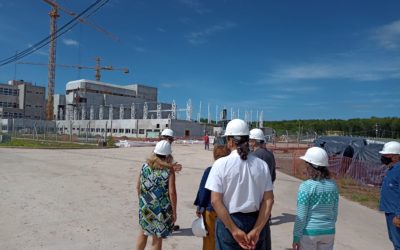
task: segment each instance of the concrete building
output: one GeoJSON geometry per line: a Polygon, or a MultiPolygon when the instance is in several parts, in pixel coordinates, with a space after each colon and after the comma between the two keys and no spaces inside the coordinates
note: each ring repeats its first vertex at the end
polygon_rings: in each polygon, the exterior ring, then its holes
{"type": "Polygon", "coordinates": [[[170,128],[174,131],[176,138],[200,138],[204,133],[206,125],[184,120],[158,119],[149,119],[145,120],[141,119],[109,120],[63,120],[53,121],[24,119],[0,119],[0,132],[15,134],[40,134],[47,133],[51,134],[56,132],[60,135],[76,135],[80,137],[100,137],[104,138],[109,136],[116,137],[139,138],[158,138],[162,130],[166,128],[170,128]]]}
{"type": "Polygon", "coordinates": [[[66,84],[66,95],[55,95],[54,102],[54,108],[57,120],[88,120],[119,119],[144,119],[153,117],[159,119],[171,117],[172,108],[172,104],[160,103],[157,102],[157,88],[137,84],[122,86],[96,81],[81,79],[82,80],[71,81],[66,84]]]}
{"type": "Polygon", "coordinates": [[[82,136],[86,136],[86,134],[90,136],[99,136],[104,137],[108,136],[134,138],[158,138],[161,131],[167,128],[171,128],[174,132],[177,138],[196,138],[201,137],[204,133],[204,125],[190,121],[182,120],[160,119],[127,119],[123,120],[77,120],[79,121],[70,120],[56,121],[56,126],[58,130],[59,134],[70,134],[82,136]]]}
{"type": "MultiPolygon", "coordinates": [[[[53,133],[57,131],[58,134],[77,135],[81,137],[117,137],[140,138],[158,138],[161,131],[166,128],[170,128],[174,130],[176,137],[183,138],[197,138],[204,135],[205,125],[191,121],[191,102],[188,103],[186,109],[178,110],[175,104],[161,103],[157,102],[157,88],[137,84],[125,86],[121,86],[84,79],[68,82],[66,86],[66,95],[54,95],[54,105],[55,121],[37,121],[26,119],[0,119],[2,132],[29,133],[53,133]],[[185,111],[187,120],[177,120],[178,111],[185,111]]],[[[13,96],[11,103],[17,103],[18,96],[13,96]]],[[[27,87],[21,88],[10,87],[20,91],[27,87]]],[[[12,89],[6,93],[14,93],[12,89]]]]}
{"type": "Polygon", "coordinates": [[[170,128],[174,130],[177,137],[201,137],[204,133],[203,125],[193,122],[189,119],[191,112],[187,112],[187,120],[177,120],[177,109],[175,104],[161,103],[157,101],[157,88],[137,84],[122,86],[96,81],[82,79],[68,82],[66,86],[66,95],[54,95],[54,108],[56,116],[56,126],[58,133],[85,136],[107,136],[137,138],[152,138],[159,137],[160,132],[166,128],[170,128]]]}
{"type": "Polygon", "coordinates": [[[40,86],[36,86],[31,83],[22,81],[11,80],[6,84],[0,84],[0,118],[21,118],[34,119],[38,120],[40,119],[44,119],[45,115],[45,88],[40,86]]]}

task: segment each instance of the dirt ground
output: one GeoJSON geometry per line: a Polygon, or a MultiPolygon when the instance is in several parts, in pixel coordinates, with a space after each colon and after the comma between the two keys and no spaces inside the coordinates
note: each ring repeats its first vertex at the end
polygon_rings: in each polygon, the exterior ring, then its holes
{"type": "MultiPolygon", "coordinates": [[[[137,218],[138,199],[134,189],[141,164],[152,151],[151,147],[132,148],[69,150],[40,150],[0,148],[0,249],[134,249],[135,240],[139,229],[137,218]]],[[[212,163],[212,152],[204,150],[202,145],[174,145],[173,149],[176,160],[183,164],[184,169],[177,177],[178,205],[178,222],[182,229],[164,242],[164,249],[201,249],[202,239],[193,236],[190,228],[195,216],[194,200],[200,179],[205,168],[212,163]]],[[[378,250],[393,249],[388,239],[383,214],[341,198],[335,246],[339,250],[364,249],[378,250]]],[[[295,216],[297,187],[301,181],[278,171],[274,190],[275,200],[273,211],[272,240],[274,249],[287,249],[291,246],[293,223],[295,216]]]]}

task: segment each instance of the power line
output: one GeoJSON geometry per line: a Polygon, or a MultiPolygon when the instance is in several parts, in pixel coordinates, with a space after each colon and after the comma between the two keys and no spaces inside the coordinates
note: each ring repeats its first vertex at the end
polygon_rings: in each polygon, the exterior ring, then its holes
{"type": "MultiPolygon", "coordinates": [[[[56,34],[54,38],[55,39],[56,39],[64,34],[70,30],[78,24],[78,19],[82,16],[86,14],[88,14],[84,17],[88,17],[90,16],[96,12],[108,2],[110,1],[108,0],[98,0],[92,4],[79,14],[60,28],[55,32],[56,34]],[[92,10],[93,9],[95,9],[91,12],[88,12],[92,10]]],[[[38,42],[31,47],[16,54],[16,55],[0,60],[0,67],[12,63],[21,59],[31,54],[45,46],[49,44],[51,40],[50,41],[51,33],[50,35],[43,39],[38,42]]]]}

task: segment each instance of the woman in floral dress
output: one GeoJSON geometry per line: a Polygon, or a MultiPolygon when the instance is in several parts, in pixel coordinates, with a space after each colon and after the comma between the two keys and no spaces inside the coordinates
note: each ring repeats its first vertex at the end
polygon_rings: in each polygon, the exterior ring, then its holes
{"type": "Polygon", "coordinates": [[[171,145],[164,140],[157,143],[153,154],[142,167],[141,170],[137,187],[139,198],[139,223],[141,227],[137,240],[136,249],[141,250],[145,249],[148,236],[152,236],[152,249],[162,249],[162,240],[172,234],[174,224],[176,220],[176,208],[177,200],[175,182],[175,173],[167,159],[173,159],[167,156],[171,155],[171,145]]]}

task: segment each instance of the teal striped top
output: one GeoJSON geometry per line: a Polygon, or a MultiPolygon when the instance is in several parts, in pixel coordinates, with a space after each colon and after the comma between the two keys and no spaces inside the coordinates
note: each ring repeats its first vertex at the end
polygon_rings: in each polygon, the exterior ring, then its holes
{"type": "Polygon", "coordinates": [[[335,234],[335,225],[338,213],[338,206],[339,196],[337,187],[334,181],[327,179],[318,181],[310,179],[301,183],[298,193],[297,200],[297,209],[293,235],[293,242],[298,243],[302,235],[318,235],[335,234]]]}

